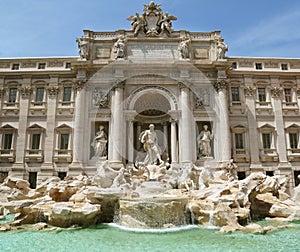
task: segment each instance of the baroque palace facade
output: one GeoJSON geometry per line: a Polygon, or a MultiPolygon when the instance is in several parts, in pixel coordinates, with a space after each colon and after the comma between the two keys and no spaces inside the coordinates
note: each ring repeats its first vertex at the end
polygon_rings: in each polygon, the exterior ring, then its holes
{"type": "Polygon", "coordinates": [[[205,165],[207,160],[213,168],[219,168],[232,159],[237,166],[239,178],[243,178],[253,172],[261,172],[271,175],[284,174],[289,177],[290,189],[299,183],[298,176],[300,172],[300,119],[299,115],[300,95],[300,59],[225,57],[227,47],[218,31],[206,32],[173,31],[171,22],[177,18],[163,12],[160,6],[152,2],[144,7],[142,14],[129,17],[132,26],[132,30],[120,30],[113,32],[99,32],[84,30],[82,37],[77,39],[80,57],[14,58],[0,59],[0,89],[1,93],[0,114],[0,172],[3,177],[10,175],[28,179],[33,186],[44,178],[55,175],[62,178],[67,175],[87,174],[92,176],[97,170],[97,164],[106,160],[110,166],[116,169],[134,164],[143,151],[139,136],[151,123],[155,124],[159,145],[171,166],[183,166],[187,164],[205,165]],[[212,134],[211,143],[211,151],[209,157],[203,157],[199,151],[197,139],[205,124],[212,134]],[[93,142],[100,126],[105,133],[107,138],[105,149],[99,158],[95,153],[93,142]]]}

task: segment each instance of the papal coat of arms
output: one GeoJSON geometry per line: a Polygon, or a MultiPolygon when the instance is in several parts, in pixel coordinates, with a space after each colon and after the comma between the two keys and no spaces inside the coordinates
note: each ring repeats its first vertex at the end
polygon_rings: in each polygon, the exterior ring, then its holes
{"type": "Polygon", "coordinates": [[[167,11],[164,15],[160,4],[155,4],[152,0],[149,5],[144,5],[143,15],[139,15],[137,12],[135,16],[129,16],[128,20],[132,21],[131,26],[135,36],[142,32],[149,37],[153,37],[158,36],[165,32],[168,36],[172,31],[172,20],[177,20],[176,16],[169,15],[167,11]]]}

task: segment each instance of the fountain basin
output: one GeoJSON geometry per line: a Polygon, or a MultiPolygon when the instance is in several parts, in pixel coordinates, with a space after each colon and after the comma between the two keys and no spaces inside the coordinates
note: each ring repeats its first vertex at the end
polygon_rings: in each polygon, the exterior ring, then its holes
{"type": "Polygon", "coordinates": [[[189,224],[187,220],[190,220],[189,211],[187,211],[188,197],[168,197],[146,198],[121,198],[119,202],[120,204],[117,222],[121,225],[132,228],[152,229],[153,228],[167,228],[189,224]]]}

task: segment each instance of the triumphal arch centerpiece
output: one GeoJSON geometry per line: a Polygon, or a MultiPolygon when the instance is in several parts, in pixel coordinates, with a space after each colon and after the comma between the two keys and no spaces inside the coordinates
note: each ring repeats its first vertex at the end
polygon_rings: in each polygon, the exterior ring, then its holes
{"type": "Polygon", "coordinates": [[[208,160],[214,160],[216,167],[230,160],[230,149],[227,95],[226,93],[227,79],[226,73],[227,63],[224,57],[227,47],[224,43],[219,31],[205,33],[182,31],[173,31],[172,22],[178,18],[163,11],[160,5],[150,2],[142,12],[128,18],[131,23],[131,30],[121,30],[114,32],[97,32],[85,30],[83,36],[77,39],[79,50],[80,60],[72,66],[78,71],[78,79],[82,85],[77,91],[76,105],[78,109],[75,115],[74,142],[74,155],[73,166],[83,166],[87,172],[92,171],[97,162],[107,160],[111,167],[117,168],[142,162],[148,154],[140,135],[148,129],[150,124],[154,124],[160,156],[162,160],[172,166],[193,163],[202,163],[208,160]],[[102,140],[104,150],[99,154],[96,141],[100,126],[105,135],[102,140]]]}

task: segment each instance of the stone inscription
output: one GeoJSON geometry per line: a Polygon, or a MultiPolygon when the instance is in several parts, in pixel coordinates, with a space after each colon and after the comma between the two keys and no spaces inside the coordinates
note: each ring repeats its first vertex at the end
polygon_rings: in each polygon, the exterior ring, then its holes
{"type": "Polygon", "coordinates": [[[96,58],[110,58],[111,52],[110,48],[97,48],[96,53],[96,58]]]}
{"type": "Polygon", "coordinates": [[[177,49],[178,45],[161,45],[149,44],[147,45],[134,45],[128,46],[128,58],[173,58],[177,57],[177,49]]]}

